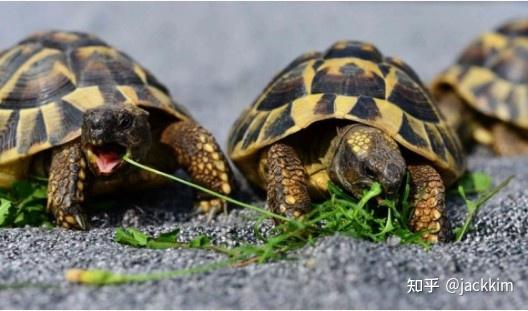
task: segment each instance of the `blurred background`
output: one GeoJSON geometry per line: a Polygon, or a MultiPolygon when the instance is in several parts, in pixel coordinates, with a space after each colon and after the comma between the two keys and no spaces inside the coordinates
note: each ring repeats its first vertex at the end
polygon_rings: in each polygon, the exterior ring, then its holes
{"type": "Polygon", "coordinates": [[[32,32],[53,29],[74,30],[94,33],[112,45],[126,52],[154,73],[170,90],[177,101],[186,106],[197,120],[215,134],[224,148],[230,126],[243,108],[249,105],[274,75],[295,57],[309,50],[324,50],[335,41],[342,39],[366,40],[373,43],[386,55],[399,56],[411,65],[424,81],[429,81],[437,73],[450,64],[468,43],[482,32],[490,30],[509,19],[528,16],[528,3],[422,3],[418,2],[394,3],[175,3],[0,3],[0,49],[8,48],[32,32]]]}

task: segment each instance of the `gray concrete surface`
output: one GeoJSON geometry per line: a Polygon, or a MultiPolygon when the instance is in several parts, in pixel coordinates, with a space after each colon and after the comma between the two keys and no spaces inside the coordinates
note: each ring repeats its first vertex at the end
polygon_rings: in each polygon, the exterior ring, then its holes
{"type": "MultiPolygon", "coordinates": [[[[296,253],[298,260],[234,269],[225,269],[172,280],[101,288],[67,284],[63,279],[63,271],[69,267],[103,268],[123,272],[168,271],[220,259],[219,255],[202,251],[180,250],[141,250],[118,245],[111,240],[116,225],[134,225],[155,234],[179,226],[185,239],[203,232],[210,234],[216,241],[231,244],[254,240],[247,212],[235,210],[209,224],[201,217],[188,219],[191,191],[177,185],[120,199],[117,210],[93,212],[96,228],[86,233],[31,228],[0,230],[0,284],[33,283],[33,287],[0,289],[0,308],[364,308],[524,308],[528,299],[527,281],[528,183],[526,172],[528,158],[495,158],[473,155],[470,162],[471,168],[489,172],[498,181],[512,174],[517,175],[511,185],[482,209],[476,220],[475,229],[463,242],[439,245],[427,251],[414,247],[378,245],[341,236],[328,237],[296,253]],[[514,292],[448,294],[444,288],[446,281],[452,277],[472,281],[491,278],[514,282],[514,292]],[[433,293],[407,294],[407,279],[437,278],[440,286],[433,293]]],[[[180,102],[188,107],[195,117],[224,143],[230,125],[240,110],[252,101],[274,73],[299,54],[309,49],[324,49],[334,41],[345,38],[368,40],[376,44],[385,54],[402,56],[426,80],[449,64],[464,45],[480,32],[487,30],[510,18],[526,15],[528,7],[525,3],[163,3],[88,4],[84,3],[1,3],[0,7],[1,47],[10,46],[30,32],[46,29],[68,29],[94,32],[112,44],[124,50],[154,72],[180,102]]],[[[461,201],[454,199],[448,203],[456,225],[462,218],[461,201]]]]}

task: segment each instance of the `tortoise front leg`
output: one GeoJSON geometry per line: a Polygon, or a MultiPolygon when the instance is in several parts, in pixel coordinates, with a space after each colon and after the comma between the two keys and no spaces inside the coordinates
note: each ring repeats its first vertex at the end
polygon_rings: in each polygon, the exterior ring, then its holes
{"type": "Polygon", "coordinates": [[[55,148],[52,152],[50,171],[48,186],[48,198],[47,209],[54,215],[57,225],[70,229],[79,229],[86,230],[89,226],[82,204],[84,201],[84,194],[86,187],[86,162],[80,144],[78,140],[55,148]]]}
{"type": "Polygon", "coordinates": [[[299,217],[306,213],[310,208],[311,202],[307,187],[308,179],[305,169],[295,149],[285,144],[279,143],[275,143],[269,149],[266,156],[265,163],[267,175],[267,204],[269,209],[273,212],[285,215],[289,217],[299,217]]]}
{"type": "MultiPolygon", "coordinates": [[[[161,136],[161,142],[171,147],[179,165],[186,171],[194,182],[207,188],[225,195],[229,195],[232,190],[232,177],[229,165],[219,146],[211,133],[192,121],[180,121],[171,124],[164,130],[161,136]]],[[[204,193],[198,193],[199,202],[197,206],[201,212],[214,214],[225,209],[225,202],[217,198],[212,198],[208,195],[204,193]]]]}
{"type": "Polygon", "coordinates": [[[512,156],[519,155],[528,154],[528,139],[524,137],[517,131],[501,122],[497,122],[492,128],[491,131],[492,137],[491,142],[491,146],[494,151],[498,154],[504,156],[512,156]]]}
{"type": "Polygon", "coordinates": [[[410,220],[410,226],[413,231],[417,231],[426,230],[423,236],[426,240],[434,243],[447,238],[448,231],[448,224],[445,218],[444,212],[445,208],[445,189],[443,181],[439,173],[430,165],[423,164],[419,165],[408,165],[408,171],[411,178],[411,191],[412,199],[411,204],[414,208],[410,220]]]}

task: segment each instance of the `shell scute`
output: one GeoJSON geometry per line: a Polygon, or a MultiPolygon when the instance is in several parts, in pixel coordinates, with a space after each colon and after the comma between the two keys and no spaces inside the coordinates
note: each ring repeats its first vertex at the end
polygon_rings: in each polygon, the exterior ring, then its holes
{"type": "Polygon", "coordinates": [[[426,88],[417,74],[408,64],[401,59],[396,57],[385,57],[384,59],[384,63],[392,65],[396,67],[406,73],[406,75],[410,77],[412,81],[416,82],[417,83],[425,90],[426,90],[426,88]]]}
{"type": "Polygon", "coordinates": [[[499,27],[498,26],[497,32],[508,36],[519,36],[528,37],[528,20],[526,19],[521,19],[519,20],[514,20],[510,21],[499,27]]]}
{"type": "Polygon", "coordinates": [[[416,118],[421,120],[435,123],[440,121],[439,115],[435,110],[433,105],[431,105],[431,100],[422,87],[400,71],[396,72],[397,81],[393,88],[388,100],[397,105],[403,110],[416,118]]]}
{"type": "Polygon", "coordinates": [[[423,136],[416,132],[416,128],[418,128],[418,122],[410,121],[407,115],[403,115],[403,118],[398,133],[407,141],[414,145],[422,147],[427,147],[427,140],[423,136]]]}
{"type": "Polygon", "coordinates": [[[347,40],[342,41],[338,41],[327,50],[324,55],[323,59],[342,58],[347,58],[352,57],[370,61],[378,63],[382,61],[382,56],[379,50],[373,45],[369,43],[359,41],[347,40]]]}
{"type": "Polygon", "coordinates": [[[257,109],[261,111],[269,111],[277,108],[297,98],[307,94],[302,73],[305,67],[297,67],[283,76],[276,80],[276,83],[272,84],[269,89],[264,94],[261,101],[259,103],[257,109]]]}
{"type": "Polygon", "coordinates": [[[369,120],[373,120],[381,116],[381,114],[378,106],[373,98],[364,96],[360,96],[357,101],[353,108],[351,109],[349,113],[356,116],[361,119],[369,120]]]}
{"type": "Polygon", "coordinates": [[[324,94],[321,98],[316,104],[313,111],[314,114],[326,115],[330,115],[334,113],[335,109],[334,104],[336,98],[336,94],[324,94]]]}
{"type": "Polygon", "coordinates": [[[489,66],[490,70],[496,73],[502,79],[518,84],[528,84],[528,49],[521,46],[515,46],[510,49],[508,49],[499,54],[489,66]]]}
{"type": "Polygon", "coordinates": [[[312,93],[331,93],[349,96],[355,96],[366,95],[378,98],[385,98],[385,80],[372,71],[361,67],[354,63],[346,63],[339,67],[338,71],[336,73],[335,67],[326,67],[316,73],[311,86],[312,93]]]}
{"type": "Polygon", "coordinates": [[[251,107],[243,112],[232,128],[229,136],[228,151],[235,164],[250,178],[255,170],[255,158],[260,150],[319,121],[337,119],[347,120],[376,127],[386,132],[402,145],[417,154],[429,160],[440,169],[447,183],[456,179],[465,170],[465,160],[460,143],[445,123],[434,105],[431,97],[414,71],[401,60],[394,58],[383,58],[377,49],[369,44],[351,41],[342,41],[335,44],[323,54],[312,53],[309,57],[300,62],[295,61],[280,72],[257,98],[251,107]]]}
{"type": "Polygon", "coordinates": [[[495,31],[485,33],[471,43],[461,54],[456,63],[438,76],[432,84],[431,89],[436,96],[440,96],[447,91],[452,91],[460,97],[472,108],[489,117],[510,123],[521,128],[528,129],[528,110],[524,107],[528,99],[528,19],[522,19],[509,22],[499,27],[495,31]]]}
{"type": "Polygon", "coordinates": [[[289,129],[291,129],[295,124],[295,123],[291,115],[292,104],[288,104],[273,112],[277,113],[269,119],[272,120],[263,127],[262,139],[266,140],[270,140],[280,136],[289,129]]]}
{"type": "Polygon", "coordinates": [[[139,105],[145,108],[157,109],[166,113],[167,117],[185,120],[191,118],[185,109],[172,100],[168,91],[151,73],[144,69],[126,54],[111,47],[95,36],[76,32],[60,32],[54,31],[32,35],[11,48],[0,52],[0,164],[30,156],[38,152],[67,142],[79,137],[83,114],[88,109],[119,103],[139,105]]]}

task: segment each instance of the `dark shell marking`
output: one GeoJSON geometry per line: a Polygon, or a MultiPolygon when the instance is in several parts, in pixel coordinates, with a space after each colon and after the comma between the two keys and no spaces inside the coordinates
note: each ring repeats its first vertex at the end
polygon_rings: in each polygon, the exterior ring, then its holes
{"type": "Polygon", "coordinates": [[[22,41],[17,45],[0,53],[0,164],[64,143],[78,137],[84,111],[102,105],[110,105],[116,103],[128,103],[161,110],[175,118],[184,119],[190,118],[185,110],[171,99],[168,91],[159,81],[127,55],[109,46],[103,41],[92,35],[74,32],[48,32],[33,35],[22,41]]]}
{"type": "Polygon", "coordinates": [[[440,121],[439,116],[431,104],[431,100],[421,87],[402,72],[397,72],[398,81],[388,99],[390,101],[397,105],[406,112],[420,120],[436,123],[440,121]]]}
{"type": "Polygon", "coordinates": [[[257,110],[269,111],[277,108],[281,106],[286,102],[289,102],[306,94],[302,73],[305,67],[301,66],[295,68],[278,79],[276,83],[270,88],[258,106],[257,110]]]}
{"type": "Polygon", "coordinates": [[[353,57],[374,62],[379,63],[382,59],[382,55],[378,49],[372,44],[358,41],[339,41],[330,47],[326,52],[323,57],[324,59],[343,58],[353,57]]]}
{"type": "Polygon", "coordinates": [[[374,100],[370,97],[360,96],[358,99],[357,104],[350,110],[350,114],[354,115],[362,119],[368,120],[372,120],[381,116],[379,109],[374,100]]]}
{"type": "Polygon", "coordinates": [[[321,98],[317,103],[314,109],[314,114],[330,115],[334,113],[334,102],[336,98],[336,95],[332,94],[324,94],[321,98]]]}
{"type": "Polygon", "coordinates": [[[439,76],[433,84],[432,89],[440,94],[446,87],[453,90],[474,108],[488,116],[512,123],[522,128],[528,129],[528,109],[525,108],[528,101],[528,19],[521,19],[504,24],[495,31],[484,34],[470,44],[463,52],[456,63],[439,76]]]}
{"type": "Polygon", "coordinates": [[[461,145],[439,115],[427,90],[414,71],[398,58],[384,58],[374,46],[356,41],[342,41],[335,44],[323,54],[317,53],[306,54],[295,60],[277,75],[248,110],[241,115],[231,130],[228,149],[232,159],[244,169],[251,169],[245,161],[261,149],[318,121],[329,119],[345,119],[374,126],[386,131],[405,147],[437,164],[451,180],[461,174],[465,166],[461,145]]]}
{"type": "Polygon", "coordinates": [[[312,93],[329,93],[350,96],[360,96],[366,94],[372,97],[381,98],[385,98],[385,83],[383,78],[370,72],[366,72],[354,64],[346,64],[340,68],[340,74],[335,74],[328,72],[328,69],[318,71],[312,83],[312,93]]]}

